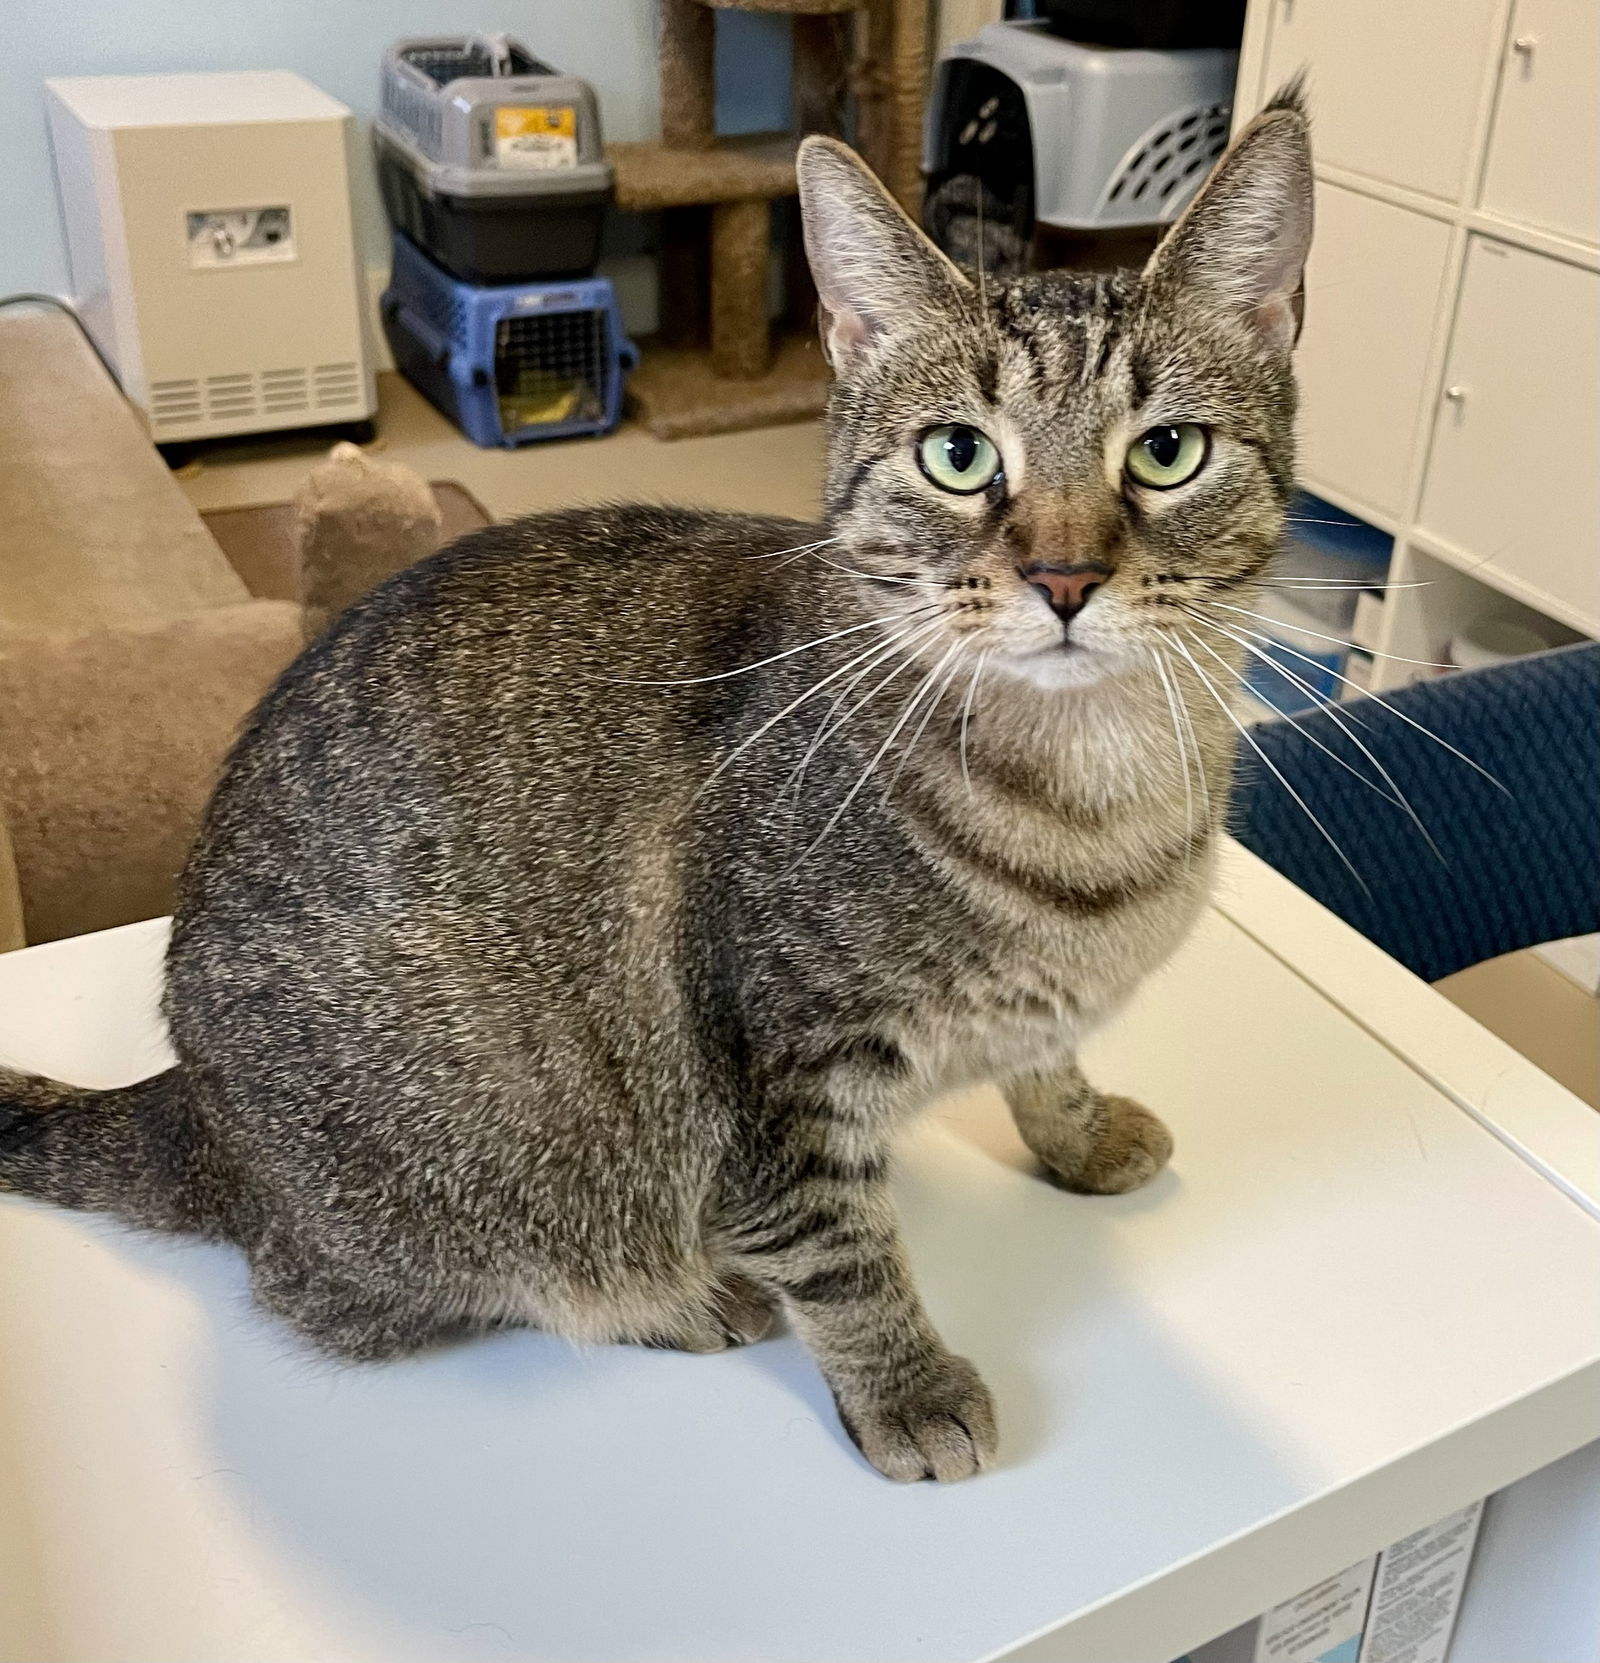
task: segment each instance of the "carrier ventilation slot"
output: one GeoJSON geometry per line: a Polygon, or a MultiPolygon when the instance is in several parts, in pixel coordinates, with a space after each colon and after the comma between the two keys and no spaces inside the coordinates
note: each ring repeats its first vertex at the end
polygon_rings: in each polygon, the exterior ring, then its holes
{"type": "Polygon", "coordinates": [[[1146,133],[1115,176],[1104,198],[1105,204],[1138,205],[1152,222],[1160,218],[1167,198],[1196,184],[1196,176],[1209,169],[1226,147],[1230,111],[1227,105],[1214,104],[1189,110],[1146,133]]]}
{"type": "Polygon", "coordinates": [[[495,337],[495,377],[502,430],[508,434],[532,427],[598,422],[607,408],[612,360],[608,350],[607,313],[587,309],[520,316],[497,321],[495,337]]]}
{"type": "Polygon", "coordinates": [[[441,88],[458,79],[555,74],[549,66],[534,58],[514,42],[504,41],[502,54],[497,60],[490,41],[465,40],[460,44],[440,43],[411,47],[402,52],[401,58],[441,88]]]}

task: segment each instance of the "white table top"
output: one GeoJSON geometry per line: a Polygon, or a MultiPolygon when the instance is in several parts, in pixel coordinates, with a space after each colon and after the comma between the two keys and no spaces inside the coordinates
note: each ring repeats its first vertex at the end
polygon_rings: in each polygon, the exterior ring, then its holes
{"type": "MultiPolygon", "coordinates": [[[[484,1660],[894,1663],[1000,1657],[1155,1663],[1600,1433],[1600,1118],[1241,851],[1230,852],[1223,901],[1089,1055],[1095,1078],[1157,1106],[1177,1133],[1175,1169],[1128,1198],[1071,1198],[1035,1180],[998,1099],[986,1093],[940,1105],[908,1142],[899,1194],[918,1279],[943,1334],[985,1372],[1003,1417],[1000,1470],[967,1485],[896,1487],[870,1473],[838,1431],[816,1373],[790,1337],[712,1358],[613,1347],[584,1351],[534,1333],[509,1333],[420,1361],[349,1372],[310,1358],[247,1307],[241,1262],[226,1249],[147,1239],[17,1201],[0,1203],[0,1659],[183,1663],[453,1663],[484,1660]]],[[[0,957],[0,1056],[93,1085],[138,1078],[163,1060],[153,1003],[163,928],[153,923],[0,957]]]]}

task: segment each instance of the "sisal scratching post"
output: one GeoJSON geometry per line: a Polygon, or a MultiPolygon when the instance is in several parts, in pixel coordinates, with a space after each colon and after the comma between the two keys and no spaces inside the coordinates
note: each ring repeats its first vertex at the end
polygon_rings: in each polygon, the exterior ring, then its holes
{"type": "Polygon", "coordinates": [[[797,15],[792,20],[792,99],[795,124],[800,133],[837,134],[843,132],[846,94],[848,89],[850,44],[854,31],[854,15],[797,15]]]}
{"type": "Polygon", "coordinates": [[[842,135],[853,118],[866,153],[892,192],[915,213],[919,205],[920,114],[927,55],[928,0],[660,0],[661,140],[608,145],[620,209],[661,214],[661,329],[628,381],[629,412],[660,438],[724,432],[819,415],[832,380],[813,327],[814,289],[793,250],[786,273],[784,323],[775,336],[767,316],[773,203],[791,204],[796,196],[795,142],[805,131],[842,135]],[[793,28],[793,102],[798,132],[718,137],[715,131],[715,12],[719,10],[788,15],[793,28]]]}
{"type": "Polygon", "coordinates": [[[770,241],[770,204],[764,199],[750,199],[717,205],[712,214],[712,262],[711,351],[713,373],[736,379],[753,379],[765,373],[771,360],[767,307],[767,270],[770,241]]]}
{"type": "Polygon", "coordinates": [[[893,0],[893,53],[890,68],[893,137],[886,180],[893,194],[912,217],[920,220],[922,206],[921,143],[925,96],[928,71],[930,12],[928,0],[893,0]]]}
{"type": "Polygon", "coordinates": [[[893,152],[894,115],[890,72],[893,50],[895,0],[869,0],[862,24],[861,54],[853,69],[856,109],[856,148],[881,179],[888,183],[888,165],[893,152]]]}
{"type": "Polygon", "coordinates": [[[924,100],[928,73],[930,16],[928,0],[867,0],[864,53],[856,68],[859,149],[895,197],[913,218],[921,217],[922,195],[920,161],[924,100]]]}
{"type": "Polygon", "coordinates": [[[662,141],[669,148],[681,150],[708,150],[715,142],[714,96],[715,17],[699,0],[661,0],[659,41],[662,141]]]}

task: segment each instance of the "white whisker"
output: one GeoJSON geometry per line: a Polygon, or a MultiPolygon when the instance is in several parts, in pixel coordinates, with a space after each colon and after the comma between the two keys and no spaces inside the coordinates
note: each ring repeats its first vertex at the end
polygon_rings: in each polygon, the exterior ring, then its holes
{"type": "MultiPolygon", "coordinates": [[[[1316,702],[1347,740],[1363,755],[1389,788],[1389,793],[1380,792],[1404,811],[1413,822],[1435,856],[1443,865],[1449,865],[1430,832],[1387,768],[1347,723],[1335,700],[1323,698],[1312,685],[1239,634],[1214,620],[1195,618],[1196,622],[1224,633],[1316,702]]],[[[1367,785],[1372,784],[1285,712],[1280,712],[1306,737],[1367,785]]]]}
{"type": "Polygon", "coordinates": [[[693,800],[697,800],[726,769],[775,725],[837,679],[880,650],[882,643],[875,643],[866,650],[815,683],[776,714],[765,721],[721,761],[697,790],[693,800]]]}
{"type": "Polygon", "coordinates": [[[836,535],[827,538],[800,545],[756,555],[748,555],[741,558],[748,560],[760,560],[773,559],[784,555],[795,554],[831,545],[842,540],[841,536],[836,535]]]}
{"type": "Polygon", "coordinates": [[[821,555],[813,555],[817,561],[840,572],[882,583],[918,587],[922,587],[917,580],[871,573],[854,567],[845,565],[821,555]]]}
{"type": "Polygon", "coordinates": [[[927,674],[913,692],[882,743],[874,753],[867,766],[825,824],[821,832],[801,854],[786,875],[792,874],[825,839],[843,817],[856,797],[868,782],[901,731],[912,716],[925,693],[952,653],[959,650],[961,643],[955,642],[927,674]]]}
{"type": "MultiPolygon", "coordinates": [[[[658,686],[690,686],[721,681],[745,674],[824,644],[873,628],[884,627],[892,621],[876,617],[775,654],[754,663],[729,671],[702,677],[667,679],[647,679],[605,678],[619,685],[658,686]]],[[[938,603],[930,603],[924,607],[913,609],[912,615],[929,610],[938,603]]]]}
{"type": "Polygon", "coordinates": [[[1186,836],[1192,844],[1195,832],[1194,795],[1187,749],[1178,714],[1177,696],[1160,649],[1156,646],[1153,650],[1153,660],[1162,683],[1168,705],[1178,756],[1182,770],[1185,800],[1186,836]]]}
{"type": "Polygon", "coordinates": [[[1194,756],[1202,804],[1204,822],[1209,832],[1213,825],[1213,812],[1209,784],[1209,777],[1206,772],[1203,753],[1192,714],[1182,691],[1178,666],[1169,664],[1168,668],[1178,693],[1178,706],[1191,750],[1194,756]]]}
{"type": "MultiPolygon", "coordinates": [[[[847,710],[842,716],[817,737],[819,743],[841,731],[889,685],[914,664],[916,650],[944,626],[945,619],[942,613],[939,618],[923,625],[912,641],[901,643],[907,649],[895,667],[847,710]]],[[[811,754],[810,750],[802,760],[802,771],[811,754]]],[[[886,655],[881,655],[871,668],[876,668],[886,655]]]]}
{"type": "Polygon", "coordinates": [[[1212,698],[1227,718],[1304,813],[1349,871],[1364,893],[1370,895],[1370,890],[1353,864],[1325,827],[1235,714],[1205,671],[1183,643],[1173,638],[1173,644],[1191,665],[1212,698]]]}
{"type": "Polygon", "coordinates": [[[956,640],[944,659],[954,659],[949,673],[930,701],[922,719],[912,734],[883,793],[883,801],[887,803],[918,742],[952,685],[960,668],[960,655],[965,647],[964,641],[956,640]]]}
{"type": "MultiPolygon", "coordinates": [[[[1369,779],[1316,735],[1303,727],[1294,714],[1274,706],[1278,718],[1286,722],[1311,744],[1365,786],[1399,808],[1405,806],[1400,796],[1386,791],[1369,779]]],[[[1195,637],[1195,642],[1228,671],[1243,691],[1253,693],[1249,680],[1205,642],[1195,637]]],[[[1247,643],[1243,643],[1248,651],[1288,678],[1290,674],[1264,653],[1247,643]]],[[[1196,619],[1204,625],[1209,621],[1196,619]]],[[[1210,623],[1213,628],[1221,627],[1210,623]]]]}
{"type": "MultiPolygon", "coordinates": [[[[1246,629],[1244,633],[1295,657],[1348,686],[1379,707],[1413,728],[1473,769],[1502,792],[1515,800],[1514,794],[1490,772],[1473,759],[1370,689],[1364,687],[1320,660],[1298,651],[1275,637],[1266,636],[1260,632],[1246,629]]],[[[1357,719],[1353,710],[1345,707],[1352,720],[1357,719]]]]}
{"type": "Polygon", "coordinates": [[[960,721],[960,741],[959,745],[962,776],[969,796],[973,793],[968,764],[968,728],[978,684],[991,649],[987,647],[979,654],[963,705],[960,721]]]}
{"type": "Polygon", "coordinates": [[[1392,590],[1417,588],[1434,586],[1431,579],[1388,584],[1364,583],[1340,579],[1298,578],[1282,578],[1264,577],[1255,580],[1260,586],[1284,589],[1299,589],[1318,592],[1357,592],[1387,593],[1392,590]]]}
{"type": "Polygon", "coordinates": [[[811,760],[824,741],[840,730],[886,686],[914,662],[916,648],[944,626],[943,613],[939,617],[901,634],[885,648],[874,649],[865,665],[847,682],[825,714],[807,749],[780,789],[780,798],[792,788],[798,796],[811,760]],[[900,656],[903,650],[901,662],[841,718],[835,721],[836,714],[858,684],[888,658],[900,656]]]}
{"type": "MultiPolygon", "coordinates": [[[[1200,604],[1214,606],[1264,622],[1270,623],[1281,629],[1288,629],[1299,635],[1303,635],[1330,642],[1350,650],[1368,652],[1372,650],[1359,647],[1354,643],[1294,624],[1289,624],[1254,611],[1218,601],[1206,600],[1200,604]]],[[[1437,669],[1452,669],[1451,665],[1408,658],[1395,654],[1371,652],[1371,656],[1437,669]]]]}

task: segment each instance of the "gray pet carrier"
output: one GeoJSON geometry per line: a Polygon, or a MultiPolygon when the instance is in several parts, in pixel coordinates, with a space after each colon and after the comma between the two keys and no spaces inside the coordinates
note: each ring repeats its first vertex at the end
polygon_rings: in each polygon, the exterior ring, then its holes
{"type": "Polygon", "coordinates": [[[395,226],[454,275],[473,282],[502,283],[586,275],[593,270],[613,176],[604,156],[597,99],[588,82],[559,73],[506,36],[469,35],[402,40],[388,50],[383,60],[380,114],[373,129],[383,199],[395,226]]]}
{"type": "Polygon", "coordinates": [[[1084,44],[1055,36],[1042,21],[993,23],[952,48],[939,64],[925,130],[924,165],[929,178],[929,226],[932,231],[942,206],[982,200],[1001,224],[1021,233],[1035,222],[1075,231],[1099,231],[1166,224],[1177,217],[1227,143],[1237,52],[1223,49],[1146,50],[1084,44]]]}

